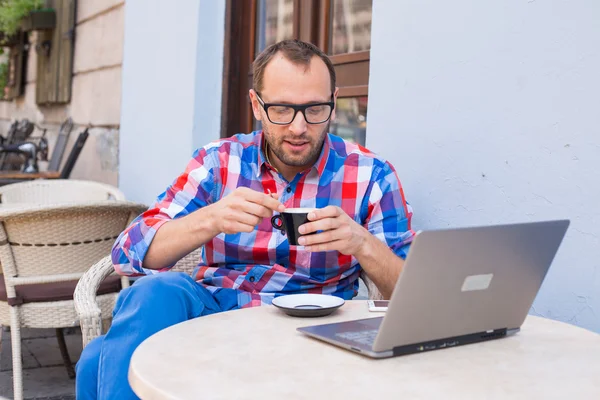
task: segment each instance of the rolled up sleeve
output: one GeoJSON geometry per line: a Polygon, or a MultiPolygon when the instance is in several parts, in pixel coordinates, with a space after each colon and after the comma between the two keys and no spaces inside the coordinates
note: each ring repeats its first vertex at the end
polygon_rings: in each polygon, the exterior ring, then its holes
{"type": "Polygon", "coordinates": [[[406,201],[400,181],[394,168],[387,161],[374,175],[373,184],[368,201],[368,215],[366,229],[384,243],[398,256],[405,259],[415,235],[411,227],[411,221],[413,212],[411,207],[406,201]]]}
{"type": "Polygon", "coordinates": [[[172,220],[186,215],[213,202],[216,186],[210,154],[208,154],[205,147],[195,152],[184,173],[177,178],[147,211],[135,218],[132,222],[119,236],[113,246],[111,254],[113,263],[118,274],[130,276],[154,274],[171,268],[171,265],[162,270],[151,270],[143,267],[143,260],[158,230],[166,223],[172,220]]]}

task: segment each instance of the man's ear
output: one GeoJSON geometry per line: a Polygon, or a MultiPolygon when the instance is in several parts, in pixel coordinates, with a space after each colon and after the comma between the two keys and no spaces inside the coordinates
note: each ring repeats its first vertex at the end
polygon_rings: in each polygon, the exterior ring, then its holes
{"type": "Polygon", "coordinates": [[[262,120],[262,115],[260,111],[261,107],[261,106],[256,96],[256,91],[255,93],[254,89],[250,89],[249,92],[249,96],[252,106],[253,113],[256,120],[262,120]]]}
{"type": "Polygon", "coordinates": [[[333,95],[334,109],[331,116],[330,120],[335,120],[337,105],[337,99],[339,91],[339,89],[340,88],[336,87],[334,92],[333,95]]]}

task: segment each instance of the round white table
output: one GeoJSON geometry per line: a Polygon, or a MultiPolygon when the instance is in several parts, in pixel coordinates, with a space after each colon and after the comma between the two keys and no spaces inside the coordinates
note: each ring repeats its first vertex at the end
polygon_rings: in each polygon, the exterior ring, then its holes
{"type": "Polygon", "coordinates": [[[143,399],[317,399],[454,398],[467,399],[522,398],[600,399],[600,335],[572,325],[532,316],[528,317],[520,332],[513,336],[487,342],[380,360],[374,360],[306,336],[296,331],[296,327],[383,315],[369,312],[365,301],[349,301],[332,315],[319,318],[294,318],[271,306],[232,311],[195,319],[170,327],[148,338],[134,351],[129,370],[129,381],[136,394],[143,399]]]}

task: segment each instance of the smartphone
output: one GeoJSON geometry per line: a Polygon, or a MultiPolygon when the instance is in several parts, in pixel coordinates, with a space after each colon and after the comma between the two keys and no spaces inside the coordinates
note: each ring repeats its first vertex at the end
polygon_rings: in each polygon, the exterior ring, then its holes
{"type": "Polygon", "coordinates": [[[368,300],[368,307],[369,311],[376,312],[383,312],[387,311],[389,300],[368,300]]]}

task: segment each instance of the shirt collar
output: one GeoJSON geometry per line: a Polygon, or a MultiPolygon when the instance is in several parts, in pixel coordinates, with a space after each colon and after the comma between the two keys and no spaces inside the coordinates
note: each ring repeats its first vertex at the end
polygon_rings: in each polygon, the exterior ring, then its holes
{"type": "Polygon", "coordinates": [[[274,168],[267,163],[266,158],[264,151],[264,137],[261,129],[261,131],[256,135],[256,140],[258,144],[259,148],[257,159],[258,167],[256,174],[257,178],[261,176],[263,168],[268,168],[270,167],[274,169],[274,168]]]}
{"type": "Polygon", "coordinates": [[[324,144],[322,148],[321,153],[319,157],[315,163],[312,168],[316,169],[319,176],[322,176],[330,153],[332,144],[331,145],[330,136],[328,132],[325,137],[324,144]]]}
{"type": "MultiPolygon", "coordinates": [[[[326,134],[323,147],[319,156],[315,163],[311,168],[316,170],[319,176],[324,172],[331,149],[330,135],[326,134]]],[[[257,142],[259,145],[258,157],[257,161],[258,165],[257,173],[257,177],[260,177],[264,165],[264,168],[270,168],[275,170],[274,166],[270,165],[267,161],[266,156],[264,151],[265,147],[265,142],[262,130],[257,135],[257,142]]]]}

